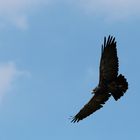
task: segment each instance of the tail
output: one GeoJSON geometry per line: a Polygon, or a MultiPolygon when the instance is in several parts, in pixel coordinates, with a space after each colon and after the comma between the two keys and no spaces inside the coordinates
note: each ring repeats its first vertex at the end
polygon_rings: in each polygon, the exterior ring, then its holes
{"type": "Polygon", "coordinates": [[[128,83],[125,77],[121,74],[117,77],[116,81],[111,85],[115,85],[112,87],[111,95],[112,93],[112,95],[116,101],[119,99],[120,99],[120,97],[124,95],[124,94],[128,88],[128,83]]]}

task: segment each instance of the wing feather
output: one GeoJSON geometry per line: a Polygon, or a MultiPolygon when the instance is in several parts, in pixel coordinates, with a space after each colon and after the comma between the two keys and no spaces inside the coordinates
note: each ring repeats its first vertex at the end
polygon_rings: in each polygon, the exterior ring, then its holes
{"type": "Polygon", "coordinates": [[[117,78],[118,72],[118,66],[119,68],[117,53],[115,38],[111,36],[109,36],[106,42],[106,36],[104,39],[104,45],[102,45],[102,51],[100,63],[100,74],[99,85],[102,86],[105,84],[107,84],[117,78]]]}
{"type": "Polygon", "coordinates": [[[92,97],[88,103],[80,110],[78,114],[74,116],[71,122],[78,122],[83,119],[90,115],[104,106],[102,105],[106,103],[105,102],[109,99],[110,95],[111,94],[107,94],[103,93],[105,94],[98,94],[98,95],[96,94],[92,97]]]}

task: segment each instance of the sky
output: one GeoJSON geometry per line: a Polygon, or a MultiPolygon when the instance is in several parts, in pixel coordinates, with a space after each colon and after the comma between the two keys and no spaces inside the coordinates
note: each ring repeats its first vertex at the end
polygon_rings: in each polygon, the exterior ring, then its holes
{"type": "Polygon", "coordinates": [[[139,100],[140,96],[139,76],[140,66],[139,55],[140,49],[139,45],[140,21],[140,11],[139,6],[140,2],[137,0],[105,0],[104,2],[100,0],[11,0],[0,1],[0,140],[67,140],[78,139],[83,140],[87,139],[102,140],[120,140],[136,140],[140,139],[140,113],[139,108],[140,104],[139,100]],[[75,115],[92,96],[90,91],[98,85],[99,63],[101,51],[101,46],[104,36],[112,35],[116,37],[120,68],[118,72],[124,74],[129,83],[129,88],[126,94],[117,102],[112,97],[104,106],[104,107],[84,120],[74,124],[70,122],[70,118],[75,115]]]}

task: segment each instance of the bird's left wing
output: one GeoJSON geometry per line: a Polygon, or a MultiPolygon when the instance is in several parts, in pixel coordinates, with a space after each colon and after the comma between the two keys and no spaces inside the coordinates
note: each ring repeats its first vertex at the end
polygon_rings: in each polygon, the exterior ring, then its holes
{"type": "Polygon", "coordinates": [[[90,100],[79,112],[79,113],[74,116],[71,122],[78,122],[83,119],[90,115],[104,106],[102,105],[106,103],[105,102],[109,99],[110,95],[111,94],[105,93],[102,94],[95,94],[90,100]]]}
{"type": "Polygon", "coordinates": [[[117,54],[116,42],[114,37],[113,36],[109,36],[107,40],[106,41],[106,36],[104,39],[104,44],[102,46],[102,51],[100,63],[100,74],[99,85],[102,86],[106,84],[111,82],[112,81],[117,78],[118,73],[119,65],[117,54]]]}

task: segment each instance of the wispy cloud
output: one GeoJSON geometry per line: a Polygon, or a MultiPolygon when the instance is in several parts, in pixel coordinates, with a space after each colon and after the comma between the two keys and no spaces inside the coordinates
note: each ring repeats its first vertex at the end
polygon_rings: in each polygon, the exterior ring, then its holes
{"type": "Polygon", "coordinates": [[[99,72],[98,68],[92,67],[90,66],[86,69],[85,74],[85,80],[86,84],[89,84],[90,83],[91,88],[92,87],[97,85],[98,84],[99,76],[98,70],[99,72]],[[89,82],[89,81],[90,81],[91,82],[89,82]]]}
{"type": "Polygon", "coordinates": [[[139,17],[140,13],[140,7],[139,9],[140,1],[138,0],[77,0],[77,4],[84,9],[87,13],[91,13],[98,16],[101,16],[108,20],[108,19],[115,20],[123,20],[136,17],[139,17]]]}
{"type": "Polygon", "coordinates": [[[140,13],[140,7],[139,9],[140,1],[138,0],[73,0],[69,1],[59,0],[0,0],[0,28],[2,28],[6,27],[10,25],[17,27],[24,30],[28,28],[29,25],[28,20],[29,20],[28,17],[29,13],[34,11],[39,8],[44,7],[42,6],[47,5],[51,2],[52,3],[61,3],[62,1],[68,3],[72,3],[78,5],[83,9],[84,9],[86,13],[89,13],[97,16],[101,16],[105,18],[103,19],[110,20],[126,20],[124,19],[139,17],[140,13]]]}
{"type": "Polygon", "coordinates": [[[26,73],[26,72],[18,70],[16,65],[14,64],[16,63],[11,62],[5,63],[0,64],[0,101],[4,94],[6,93],[10,90],[12,89],[13,84],[17,79],[18,78],[21,76],[25,75],[26,73]]]}
{"type": "Polygon", "coordinates": [[[9,24],[17,27],[21,29],[27,29],[28,27],[28,17],[27,19],[29,12],[30,12],[38,8],[47,4],[48,2],[48,0],[0,0],[0,25],[2,25],[2,27],[7,27],[8,24],[9,26],[9,24]]]}

